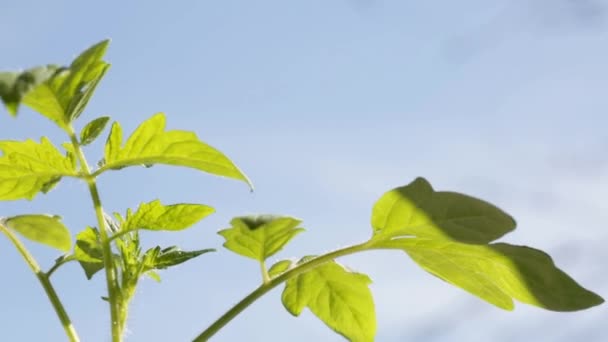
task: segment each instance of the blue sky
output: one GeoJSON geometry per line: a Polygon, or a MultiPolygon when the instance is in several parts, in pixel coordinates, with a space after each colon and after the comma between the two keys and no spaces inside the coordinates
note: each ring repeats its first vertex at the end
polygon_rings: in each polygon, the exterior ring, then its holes
{"type": "MultiPolygon", "coordinates": [[[[541,248],[551,254],[560,267],[598,294],[608,296],[607,248],[608,128],[608,67],[608,0],[423,1],[353,0],[290,2],[283,1],[147,2],[0,1],[0,69],[18,69],[51,62],[66,63],[80,51],[103,38],[113,38],[106,59],[113,65],[84,116],[89,119],[106,114],[120,120],[127,132],[158,111],[167,112],[169,128],[188,128],[232,158],[254,182],[257,191],[249,193],[245,185],[192,171],[158,167],[105,174],[99,183],[106,211],[119,211],[159,197],[164,203],[191,202],[213,205],[218,213],[181,234],[143,234],[144,243],[178,244],[187,249],[221,247],[221,238],[215,234],[234,216],[251,213],[289,214],[303,219],[306,229],[277,259],[317,253],[364,240],[370,235],[369,219],[372,205],[383,192],[424,175],[438,189],[464,192],[493,202],[517,218],[519,229],[502,240],[541,248]]],[[[378,341],[537,341],[606,340],[607,305],[579,313],[551,313],[521,304],[512,312],[503,312],[425,273],[404,256],[392,253],[373,253],[341,259],[342,263],[372,276],[378,320],[378,341]]],[[[163,273],[163,282],[143,281],[133,303],[127,341],[178,341],[190,339],[251,290],[260,280],[256,264],[222,250],[163,273]]],[[[8,241],[0,238],[0,267],[5,271],[0,293],[2,338],[11,341],[64,340],[63,333],[39,285],[8,241]]],[[[214,341],[342,341],[308,312],[293,319],[281,306],[278,289],[240,315],[214,341]]],[[[84,341],[108,341],[108,322],[102,277],[87,281],[77,265],[68,265],[52,277],[84,341]]],[[[65,179],[54,191],[31,202],[0,202],[0,216],[40,212],[62,215],[74,234],[95,220],[84,185],[65,179]]],[[[20,139],[46,134],[58,143],[64,140],[59,131],[42,118],[24,109],[17,121],[0,114],[0,139],[20,139]]],[[[43,265],[50,266],[57,255],[43,247],[30,246],[43,265]]],[[[86,151],[93,160],[102,153],[99,142],[86,151]]]]}

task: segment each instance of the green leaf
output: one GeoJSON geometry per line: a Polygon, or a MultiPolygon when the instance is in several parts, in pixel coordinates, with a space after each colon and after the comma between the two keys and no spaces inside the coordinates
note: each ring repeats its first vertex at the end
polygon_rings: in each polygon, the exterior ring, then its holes
{"type": "Polygon", "coordinates": [[[76,151],[72,143],[70,142],[66,142],[62,143],[62,146],[66,152],[66,157],[69,161],[70,164],[74,170],[76,169],[77,165],[77,160],[76,151]]]}
{"type": "Polygon", "coordinates": [[[493,241],[514,229],[516,224],[512,217],[493,205],[479,199],[453,192],[436,192],[424,178],[418,178],[411,183],[405,186],[394,189],[384,194],[373,207],[372,218],[372,225],[374,232],[374,238],[379,240],[396,237],[409,236],[436,239],[445,239],[468,243],[483,244],[493,241]]]}
{"type": "Polygon", "coordinates": [[[282,302],[286,309],[294,316],[299,316],[306,306],[330,328],[352,341],[373,341],[376,331],[376,323],[375,310],[372,296],[369,286],[371,280],[367,275],[349,271],[339,264],[333,261],[324,264],[288,280],[282,295],[282,302]]]}
{"type": "Polygon", "coordinates": [[[573,311],[585,309],[602,303],[603,299],[598,295],[583,288],[565,273],[555,266],[550,256],[539,250],[523,246],[517,246],[501,243],[486,245],[472,245],[449,241],[404,238],[379,243],[381,247],[402,249],[425,270],[449,283],[461,288],[496,306],[506,310],[512,310],[514,306],[512,299],[553,311],[573,311]]]}
{"type": "Polygon", "coordinates": [[[0,151],[4,152],[0,159],[0,200],[32,199],[38,192],[50,190],[54,184],[64,176],[77,176],[75,160],[61,154],[45,136],[39,144],[31,139],[23,142],[11,141],[0,141],[0,151]]]}
{"type": "Polygon", "coordinates": [[[107,141],[105,149],[105,163],[97,173],[110,169],[120,169],[128,166],[162,164],[189,167],[216,175],[242,180],[251,186],[249,179],[223,154],[214,148],[199,140],[195,133],[187,131],[175,130],[165,131],[165,117],[163,113],[158,113],[140,125],[129,138],[123,147],[122,144],[122,130],[118,122],[114,123],[107,141]]]}
{"type": "Polygon", "coordinates": [[[76,236],[76,243],[74,249],[74,256],[76,260],[78,260],[84,271],[88,279],[91,279],[95,273],[104,268],[103,257],[103,250],[101,245],[99,233],[95,228],[88,227],[76,236]]]}
{"type": "Polygon", "coordinates": [[[214,209],[208,206],[199,204],[182,204],[164,205],[158,200],[141,204],[135,213],[132,213],[130,209],[127,212],[126,218],[121,227],[121,232],[130,231],[139,229],[176,231],[185,229],[195,224],[207,216],[214,212],[214,209]]]}
{"type": "Polygon", "coordinates": [[[87,145],[93,142],[103,131],[110,119],[110,117],[104,116],[105,117],[100,117],[93,120],[86,125],[83,129],[80,134],[80,143],[83,145],[87,145]]]}
{"type": "Polygon", "coordinates": [[[61,221],[59,216],[41,215],[20,215],[4,219],[4,224],[9,228],[17,232],[27,239],[52,247],[61,251],[66,252],[71,249],[71,236],[69,231],[61,221]]]}
{"type": "Polygon", "coordinates": [[[32,68],[21,72],[0,72],[0,97],[11,115],[16,116],[17,114],[18,108],[25,94],[34,87],[44,82],[56,73],[59,68],[55,65],[49,65],[32,68]]]}
{"type": "Polygon", "coordinates": [[[218,232],[218,234],[225,238],[224,247],[240,255],[257,260],[261,262],[281,250],[291,239],[304,230],[298,227],[302,221],[291,217],[267,215],[257,216],[237,217],[231,220],[232,227],[218,232]]]}
{"type": "Polygon", "coordinates": [[[25,94],[23,98],[23,103],[50,119],[60,127],[65,129],[70,123],[80,115],[88,102],[97,85],[109,67],[107,63],[101,60],[107,49],[110,40],[104,40],[86,50],[77,57],[68,68],[48,79],[25,94]]]}
{"type": "Polygon", "coordinates": [[[166,269],[170,267],[178,265],[203,254],[216,251],[213,249],[207,249],[191,251],[182,251],[179,247],[175,246],[170,247],[160,250],[162,249],[158,246],[150,249],[144,254],[144,272],[148,272],[150,270],[155,270],[166,269]]]}
{"type": "Polygon", "coordinates": [[[159,283],[161,282],[161,278],[159,274],[156,272],[152,270],[149,271],[144,274],[149,277],[155,281],[159,283]]]}
{"type": "Polygon", "coordinates": [[[282,260],[280,261],[279,261],[274,264],[269,268],[268,273],[271,278],[273,278],[290,269],[294,263],[293,262],[292,260],[282,260]]]}
{"type": "Polygon", "coordinates": [[[70,74],[66,82],[66,89],[64,90],[71,98],[68,107],[66,121],[70,122],[78,118],[88,103],[98,84],[105,74],[110,65],[102,60],[107,50],[110,40],[104,40],[92,46],[79,55],[70,66],[70,74]]]}

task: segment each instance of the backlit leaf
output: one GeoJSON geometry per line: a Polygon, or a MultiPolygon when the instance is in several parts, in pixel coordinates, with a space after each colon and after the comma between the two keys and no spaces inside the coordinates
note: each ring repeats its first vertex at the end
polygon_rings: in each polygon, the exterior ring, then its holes
{"type": "Polygon", "coordinates": [[[49,79],[59,68],[54,65],[48,65],[33,68],[20,72],[0,72],[0,97],[11,115],[16,116],[17,114],[18,108],[25,94],[33,88],[49,79]]]}
{"type": "Polygon", "coordinates": [[[298,227],[302,221],[291,217],[281,216],[261,215],[259,216],[237,217],[231,220],[232,227],[218,232],[226,240],[223,246],[232,251],[240,255],[260,261],[262,261],[280,251],[291,239],[304,230],[298,227]]]}
{"type": "Polygon", "coordinates": [[[273,278],[286,271],[291,268],[294,263],[292,260],[281,260],[272,265],[268,270],[268,273],[271,278],[273,278]]]}
{"type": "Polygon", "coordinates": [[[333,261],[324,264],[288,280],[282,295],[282,302],[286,309],[294,316],[299,316],[306,306],[329,327],[349,340],[358,342],[373,341],[376,331],[376,320],[373,299],[370,289],[371,279],[366,275],[349,271],[339,264],[333,261]]]}
{"type": "Polygon", "coordinates": [[[216,251],[214,249],[207,249],[191,251],[184,251],[176,246],[169,247],[161,250],[159,246],[148,250],[144,255],[144,271],[166,269],[170,267],[178,265],[203,254],[216,251]]]}
{"type": "Polygon", "coordinates": [[[101,245],[99,233],[95,228],[88,227],[76,236],[76,243],[74,249],[74,256],[76,260],[78,260],[84,271],[88,279],[92,279],[93,275],[104,267],[103,258],[103,250],[101,245]]]}
{"type": "Polygon", "coordinates": [[[61,221],[58,216],[42,215],[20,215],[5,219],[4,222],[7,227],[17,232],[29,240],[37,242],[57,249],[61,251],[66,252],[71,249],[71,236],[69,231],[61,221]]]}
{"type": "Polygon", "coordinates": [[[105,40],[94,45],[82,53],[73,61],[69,67],[40,84],[25,94],[23,98],[23,103],[50,119],[63,129],[81,114],[97,85],[109,67],[107,63],[101,60],[110,41],[105,40]]]}
{"type": "Polygon", "coordinates": [[[403,238],[379,243],[382,247],[402,249],[425,270],[436,276],[477,296],[486,301],[506,310],[513,310],[513,299],[553,311],[573,311],[585,309],[603,303],[602,298],[577,284],[572,278],[555,266],[550,256],[539,250],[523,246],[517,246],[501,243],[486,245],[472,245],[449,241],[403,238]]]}
{"type": "Polygon", "coordinates": [[[183,204],[164,205],[158,200],[147,203],[142,203],[134,213],[129,209],[120,229],[124,232],[140,229],[153,230],[161,230],[176,231],[185,229],[195,224],[202,219],[214,212],[214,209],[208,206],[199,204],[183,204]]]}
{"type": "Polygon", "coordinates": [[[103,131],[109,121],[110,117],[104,116],[105,117],[100,117],[93,120],[86,125],[81,132],[80,137],[80,143],[83,145],[87,145],[93,142],[103,131]]]}
{"type": "Polygon", "coordinates": [[[64,176],[77,176],[75,159],[64,155],[44,136],[39,143],[29,139],[23,142],[11,141],[0,141],[0,150],[3,154],[0,158],[0,200],[32,199],[39,191],[48,191],[64,176]]]}
{"type": "Polygon", "coordinates": [[[157,271],[156,272],[152,270],[149,271],[144,274],[149,277],[155,281],[159,283],[161,282],[161,278],[157,271]]]}
{"type": "Polygon", "coordinates": [[[114,123],[107,141],[105,149],[105,161],[98,173],[110,169],[118,169],[130,166],[160,164],[189,167],[216,175],[244,181],[251,186],[250,181],[226,156],[214,148],[199,140],[195,133],[187,131],[177,130],[165,131],[165,114],[159,113],[144,122],[136,129],[123,146],[122,135],[122,130],[118,122],[114,123]]]}
{"type": "Polygon", "coordinates": [[[453,192],[436,192],[424,178],[418,178],[411,183],[405,186],[394,189],[384,194],[374,206],[372,214],[372,225],[376,239],[389,238],[403,236],[412,236],[436,239],[446,239],[469,243],[487,243],[495,240],[514,229],[516,224],[512,217],[493,205],[476,198],[453,192]]]}

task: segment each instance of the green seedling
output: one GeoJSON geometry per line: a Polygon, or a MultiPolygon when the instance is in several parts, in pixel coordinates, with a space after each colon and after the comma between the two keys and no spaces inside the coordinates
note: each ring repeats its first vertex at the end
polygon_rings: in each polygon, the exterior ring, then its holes
{"type": "MultiPolygon", "coordinates": [[[[158,113],[146,120],[126,138],[118,121],[111,122],[102,159],[92,168],[82,148],[103,135],[112,118],[105,116],[93,119],[77,134],[73,123],[80,118],[92,95],[110,66],[103,58],[109,43],[106,39],[81,53],[69,66],[48,65],[19,72],[0,72],[0,96],[10,115],[17,116],[20,105],[25,105],[55,123],[67,136],[61,150],[45,136],[38,140],[0,141],[0,201],[33,200],[38,194],[48,192],[65,177],[77,178],[87,185],[97,221],[76,234],[73,242],[71,232],[57,216],[29,214],[0,218],[0,230],[13,244],[35,274],[46,293],[70,341],[80,341],[77,333],[51,282],[51,275],[68,262],[77,261],[89,279],[103,270],[108,292],[101,297],[109,303],[111,341],[122,341],[130,303],[140,279],[145,276],[160,280],[157,271],[173,267],[214,250],[210,248],[185,252],[176,246],[143,248],[140,243],[139,230],[178,231],[191,227],[215,211],[208,205],[190,203],[164,204],[158,199],[143,203],[137,209],[109,215],[104,211],[96,180],[107,172],[135,166],[168,165],[191,168],[210,174],[240,181],[254,189],[247,176],[223,153],[199,139],[194,132],[165,129],[165,114],[158,113]],[[21,237],[63,252],[48,271],[44,272],[22,242],[21,237]]],[[[341,256],[374,250],[394,250],[397,257],[406,254],[424,270],[447,282],[464,290],[501,309],[514,310],[514,300],[551,311],[573,311],[586,309],[603,303],[600,296],[584,288],[555,265],[550,256],[540,250],[495,241],[516,228],[515,220],[499,208],[483,200],[455,192],[436,191],[425,178],[417,178],[408,184],[388,191],[372,206],[371,237],[366,241],[326,253],[307,256],[294,260],[281,260],[268,267],[266,261],[304,231],[301,220],[289,216],[271,215],[235,217],[229,227],[220,231],[226,249],[254,261],[261,270],[261,284],[248,295],[195,337],[193,341],[206,341],[255,301],[276,287],[283,285],[282,304],[291,315],[298,316],[306,308],[337,333],[352,341],[373,341],[376,334],[376,321],[373,297],[369,287],[371,280],[366,274],[354,271],[336,261],[341,256]]]]}

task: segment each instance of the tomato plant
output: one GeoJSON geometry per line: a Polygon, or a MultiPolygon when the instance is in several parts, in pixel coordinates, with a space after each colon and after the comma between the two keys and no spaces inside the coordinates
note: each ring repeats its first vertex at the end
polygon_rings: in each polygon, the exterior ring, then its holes
{"type": "MultiPolygon", "coordinates": [[[[111,319],[111,334],[113,342],[122,340],[128,316],[128,309],[140,279],[144,276],[160,279],[156,271],[170,268],[215,250],[211,248],[187,251],[175,246],[142,246],[138,231],[178,231],[187,229],[214,212],[211,206],[195,203],[163,204],[159,199],[153,199],[123,213],[106,214],[96,181],[106,173],[129,167],[161,164],[195,169],[205,173],[241,181],[253,191],[252,182],[228,157],[189,131],[165,129],[166,117],[160,112],[145,120],[126,139],[119,121],[112,121],[107,137],[103,157],[95,164],[90,163],[82,148],[101,136],[112,119],[104,115],[89,121],[79,133],[74,126],[110,65],[102,59],[110,41],[105,40],[82,52],[69,66],[46,65],[19,72],[0,72],[0,95],[9,113],[15,117],[22,103],[56,124],[69,139],[59,149],[47,138],[22,141],[0,141],[0,201],[32,200],[40,193],[46,193],[65,177],[79,179],[88,188],[97,221],[76,234],[75,242],[70,231],[58,216],[27,213],[20,215],[0,218],[0,230],[14,245],[36,276],[47,295],[69,339],[76,342],[80,339],[51,281],[52,274],[68,262],[78,262],[89,280],[101,270],[106,280],[107,292],[102,299],[108,302],[111,319]],[[62,253],[48,271],[43,271],[20,238],[44,244],[62,253]]],[[[307,255],[295,260],[281,260],[271,265],[266,261],[304,231],[301,219],[280,215],[261,215],[234,217],[229,227],[218,232],[225,240],[224,248],[255,262],[261,273],[262,284],[195,337],[194,341],[206,341],[251,304],[274,288],[284,285],[281,300],[286,310],[296,317],[306,308],[337,333],[352,341],[373,341],[376,334],[376,320],[369,275],[352,270],[336,261],[340,256],[380,249],[405,253],[426,271],[504,310],[514,310],[514,300],[552,311],[572,311],[590,308],[603,302],[600,296],[584,288],[555,265],[549,255],[537,249],[494,241],[515,229],[516,223],[510,215],[486,201],[460,193],[435,190],[427,180],[420,177],[408,184],[387,191],[372,207],[371,235],[368,240],[323,254],[307,255]]]]}

